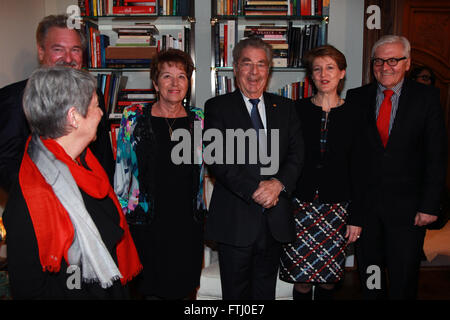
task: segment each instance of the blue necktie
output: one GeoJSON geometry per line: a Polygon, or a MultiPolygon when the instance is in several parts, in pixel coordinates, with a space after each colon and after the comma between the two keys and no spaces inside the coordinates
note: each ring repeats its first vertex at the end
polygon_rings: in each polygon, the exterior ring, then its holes
{"type": "Polygon", "coordinates": [[[256,130],[263,129],[265,129],[264,128],[258,109],[258,105],[260,101],[260,99],[249,99],[250,102],[253,106],[251,112],[251,118],[253,126],[256,130]]]}

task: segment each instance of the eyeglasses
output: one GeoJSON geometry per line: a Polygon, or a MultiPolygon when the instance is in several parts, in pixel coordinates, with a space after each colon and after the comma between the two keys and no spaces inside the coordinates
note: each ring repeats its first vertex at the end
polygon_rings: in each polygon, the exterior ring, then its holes
{"type": "Polygon", "coordinates": [[[256,67],[259,69],[265,70],[266,69],[269,67],[267,63],[261,62],[254,63],[250,62],[246,61],[248,62],[243,62],[239,63],[240,68],[245,71],[248,71],[252,69],[252,67],[256,67]]]}
{"type": "Polygon", "coordinates": [[[383,66],[386,61],[389,66],[395,66],[397,65],[399,61],[406,59],[407,59],[407,57],[404,57],[400,58],[391,58],[387,59],[375,58],[372,59],[372,63],[376,66],[383,66]]]}

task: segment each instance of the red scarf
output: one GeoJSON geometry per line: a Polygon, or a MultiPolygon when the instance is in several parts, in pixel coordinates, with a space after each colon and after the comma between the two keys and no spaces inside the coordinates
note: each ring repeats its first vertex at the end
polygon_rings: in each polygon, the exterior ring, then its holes
{"type": "MultiPolygon", "coordinates": [[[[29,211],[36,235],[39,252],[40,261],[44,271],[59,272],[62,256],[68,264],[68,250],[73,242],[74,230],[69,215],[56,196],[53,191],[29,156],[26,150],[19,170],[19,182],[29,211]]],[[[100,200],[108,196],[113,200],[120,218],[120,226],[124,231],[123,237],[117,245],[116,250],[119,271],[122,275],[121,281],[123,285],[141,271],[142,267],[124,215],[118,200],[110,184],[106,173],[91,151],[87,149],[85,160],[87,165],[92,171],[86,169],[72,160],[58,143],[51,139],[41,140],[49,151],[53,153],[57,159],[66,164],[79,188],[92,197],[100,200]]],[[[25,145],[27,151],[31,136],[25,145]]]]}

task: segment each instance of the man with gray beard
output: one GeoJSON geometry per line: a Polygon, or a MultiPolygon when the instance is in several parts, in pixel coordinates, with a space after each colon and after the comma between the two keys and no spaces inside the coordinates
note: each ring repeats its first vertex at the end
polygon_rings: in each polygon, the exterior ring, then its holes
{"type": "MultiPolygon", "coordinates": [[[[0,90],[0,187],[9,192],[11,184],[18,172],[24,151],[25,143],[30,133],[29,127],[24,115],[22,104],[23,93],[28,79],[8,85],[0,90]]],[[[68,15],[51,15],[46,17],[40,22],[36,31],[38,58],[41,66],[54,66],[59,65],[81,70],[83,62],[83,52],[86,47],[86,41],[83,34],[79,30],[68,28],[68,15]]],[[[111,182],[114,174],[114,162],[111,144],[109,140],[107,117],[105,110],[103,95],[97,90],[99,98],[99,105],[103,112],[103,117],[99,124],[97,132],[97,139],[89,146],[107,173],[111,182]]]]}

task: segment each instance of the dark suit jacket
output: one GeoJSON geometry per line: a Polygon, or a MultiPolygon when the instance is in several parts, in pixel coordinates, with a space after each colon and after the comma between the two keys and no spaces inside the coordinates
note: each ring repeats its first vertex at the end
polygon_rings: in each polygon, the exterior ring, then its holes
{"type": "Polygon", "coordinates": [[[440,104],[438,90],[432,87],[427,86],[405,79],[402,89],[397,112],[386,148],[383,147],[376,125],[375,107],[377,84],[371,84],[347,91],[347,101],[358,104],[365,112],[365,122],[368,145],[368,191],[366,201],[368,213],[376,213],[389,223],[397,225],[413,225],[416,213],[421,212],[434,215],[439,214],[440,199],[445,183],[447,160],[447,140],[443,114],[440,104]]]}
{"type": "Polygon", "coordinates": [[[296,109],[302,124],[302,134],[305,146],[305,157],[304,166],[293,195],[301,201],[312,202],[316,195],[316,190],[319,190],[319,200],[324,203],[337,203],[345,201],[351,201],[347,210],[348,216],[347,225],[362,226],[364,210],[362,203],[365,186],[365,180],[366,150],[367,144],[362,133],[363,129],[361,108],[346,101],[343,105],[331,109],[328,115],[328,129],[325,150],[322,156],[321,136],[322,118],[323,112],[321,108],[313,105],[310,98],[295,101],[296,109]]]}
{"type": "MultiPolygon", "coordinates": [[[[206,239],[212,240],[237,246],[248,246],[255,240],[264,215],[268,217],[268,224],[274,238],[282,243],[292,241],[295,235],[293,218],[288,194],[293,191],[302,166],[303,158],[303,141],[301,135],[300,126],[292,101],[269,93],[264,93],[265,108],[266,112],[268,135],[270,135],[270,129],[279,129],[279,154],[280,164],[278,172],[272,176],[262,176],[260,170],[261,164],[215,164],[209,165],[209,170],[216,179],[208,214],[206,229],[206,239]],[[261,181],[272,177],[277,178],[285,187],[286,191],[281,192],[279,203],[274,207],[263,212],[262,207],[255,203],[251,197],[261,181]]],[[[251,120],[240,90],[210,99],[205,103],[205,130],[214,128],[219,130],[224,134],[226,129],[241,129],[246,130],[252,128],[251,120]]],[[[227,154],[226,148],[223,156],[227,154]]]]}
{"type": "MultiPolygon", "coordinates": [[[[29,127],[23,111],[22,101],[24,90],[28,80],[23,80],[0,89],[0,187],[9,192],[12,183],[17,178],[24,151],[26,141],[30,133],[29,127]]],[[[89,145],[94,154],[102,165],[107,173],[111,183],[113,183],[114,170],[115,166],[109,134],[108,116],[105,111],[104,100],[103,96],[100,90],[96,90],[99,97],[99,104],[104,114],[99,124],[97,132],[97,140],[89,145]]]]}

